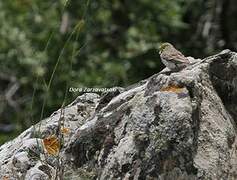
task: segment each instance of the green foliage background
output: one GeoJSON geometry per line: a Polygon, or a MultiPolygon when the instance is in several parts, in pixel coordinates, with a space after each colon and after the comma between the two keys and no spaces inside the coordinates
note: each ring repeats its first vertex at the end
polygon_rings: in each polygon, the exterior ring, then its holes
{"type": "MultiPolygon", "coordinates": [[[[35,0],[13,0],[9,1],[0,1],[0,89],[1,96],[0,107],[0,124],[14,124],[17,129],[8,133],[0,133],[0,143],[2,143],[44,117],[48,116],[60,107],[65,99],[67,104],[79,94],[69,93],[64,97],[68,87],[102,87],[125,86],[134,83],[160,71],[163,67],[159,59],[157,48],[161,42],[167,41],[172,43],[186,54],[197,57],[202,57],[224,48],[231,46],[232,42],[227,42],[220,34],[219,29],[211,28],[213,34],[211,43],[203,34],[204,24],[209,21],[204,18],[212,14],[212,10],[217,6],[214,0],[205,1],[195,0],[178,0],[174,1],[160,0],[139,0],[135,1],[115,0],[108,1],[104,0],[91,1],[87,0],[72,1],[68,0],[49,1],[35,0]],[[5,98],[6,92],[15,84],[19,87],[12,97],[12,104],[5,98]],[[65,25],[64,31],[60,30],[63,24],[65,25]],[[62,17],[67,17],[65,22],[62,17]]],[[[218,17],[214,17],[210,21],[219,24],[218,17]]]]}

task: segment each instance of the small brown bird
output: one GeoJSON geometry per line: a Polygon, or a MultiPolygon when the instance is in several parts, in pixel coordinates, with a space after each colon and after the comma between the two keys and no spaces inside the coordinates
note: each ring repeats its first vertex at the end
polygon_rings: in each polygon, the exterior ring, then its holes
{"type": "Polygon", "coordinates": [[[159,49],[159,53],[163,64],[167,67],[172,71],[178,71],[184,68],[190,64],[189,60],[179,51],[175,49],[175,48],[172,44],[168,43],[164,43],[160,45],[159,49]]]}

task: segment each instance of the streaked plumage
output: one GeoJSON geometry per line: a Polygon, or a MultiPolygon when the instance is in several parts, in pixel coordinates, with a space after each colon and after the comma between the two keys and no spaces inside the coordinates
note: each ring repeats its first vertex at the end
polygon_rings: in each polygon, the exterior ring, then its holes
{"type": "Polygon", "coordinates": [[[175,48],[172,44],[168,43],[163,43],[159,48],[159,53],[162,61],[164,65],[170,69],[170,70],[174,71],[178,71],[182,69],[190,64],[189,60],[179,51],[175,49],[175,48]]]}

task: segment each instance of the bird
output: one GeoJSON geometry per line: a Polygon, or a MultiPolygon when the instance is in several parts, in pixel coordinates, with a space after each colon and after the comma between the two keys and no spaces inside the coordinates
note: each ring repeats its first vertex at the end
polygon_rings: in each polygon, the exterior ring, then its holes
{"type": "Polygon", "coordinates": [[[166,43],[162,43],[159,47],[159,52],[162,63],[169,69],[172,71],[179,71],[186,67],[190,64],[190,62],[187,57],[186,57],[171,44],[167,42],[166,43]]]}

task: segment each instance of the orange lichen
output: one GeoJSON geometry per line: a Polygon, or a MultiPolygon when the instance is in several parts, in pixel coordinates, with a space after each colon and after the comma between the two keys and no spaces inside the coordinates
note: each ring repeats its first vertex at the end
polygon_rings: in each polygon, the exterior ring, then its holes
{"type": "Polygon", "coordinates": [[[182,87],[180,87],[176,85],[172,85],[165,87],[161,88],[160,92],[161,91],[170,92],[178,93],[182,93],[184,90],[184,88],[182,87]]]}
{"type": "Polygon", "coordinates": [[[63,127],[61,129],[61,133],[64,134],[69,134],[70,130],[69,128],[63,127]]]}
{"type": "Polygon", "coordinates": [[[9,177],[7,176],[3,176],[3,179],[1,180],[9,180],[9,177]]]}
{"type": "Polygon", "coordinates": [[[58,154],[60,149],[60,145],[59,141],[57,137],[53,135],[53,136],[48,137],[43,139],[43,143],[46,150],[48,154],[52,155],[56,155],[58,154]]]}

